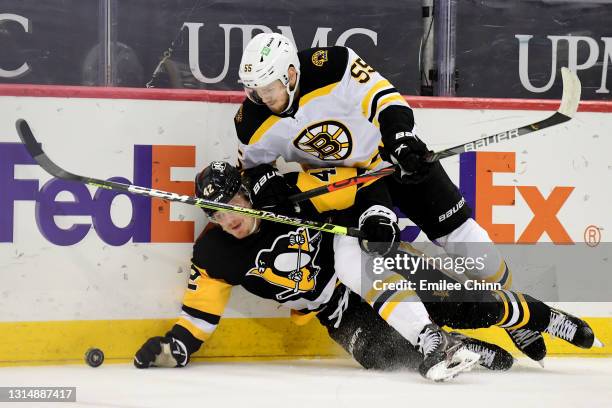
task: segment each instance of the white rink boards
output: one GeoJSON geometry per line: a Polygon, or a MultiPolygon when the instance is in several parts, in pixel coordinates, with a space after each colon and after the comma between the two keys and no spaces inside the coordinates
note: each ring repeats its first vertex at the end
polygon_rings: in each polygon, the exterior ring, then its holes
{"type": "MultiPolygon", "coordinates": [[[[210,92],[46,87],[32,87],[28,91],[6,85],[0,88],[0,154],[4,154],[0,178],[0,192],[25,195],[3,203],[0,236],[0,328],[9,336],[0,352],[0,361],[79,361],[85,349],[93,345],[103,348],[109,357],[127,360],[141,341],[169,326],[178,312],[188,273],[192,242],[205,224],[200,209],[173,203],[164,212],[152,210],[134,220],[130,199],[121,195],[109,203],[86,205],[86,215],[53,214],[40,204],[41,197],[50,201],[51,177],[15,153],[19,149],[14,123],[17,118],[26,118],[48,155],[66,170],[98,178],[121,177],[131,181],[149,178],[161,189],[180,192],[191,187],[194,173],[213,159],[235,160],[236,147],[233,118],[242,94],[210,92]],[[83,236],[70,236],[64,231],[81,223],[83,236]],[[33,357],[23,339],[42,345],[33,357]],[[126,230],[118,242],[113,242],[113,228],[126,230]]],[[[495,205],[492,209],[491,224],[513,224],[515,241],[534,217],[529,205],[517,189],[521,186],[535,186],[545,198],[557,187],[572,187],[572,191],[556,214],[560,224],[575,244],[583,242],[588,225],[600,227],[603,242],[611,242],[612,220],[608,213],[612,205],[612,186],[612,102],[601,102],[596,105],[584,104],[573,121],[485,150],[504,153],[513,170],[493,174],[492,184],[516,189],[514,205],[495,205]]],[[[419,134],[436,150],[545,118],[556,109],[556,102],[483,100],[424,98],[408,99],[414,107],[419,134]]],[[[246,330],[262,333],[257,343],[246,345],[220,338],[213,355],[257,355],[268,348],[273,355],[328,355],[329,346],[302,349],[287,345],[287,333],[294,333],[287,323],[288,312],[267,301],[259,300],[240,290],[235,290],[221,325],[233,340],[246,330]],[[280,327],[283,335],[273,337],[280,327]]],[[[612,343],[612,303],[586,302],[563,305],[570,312],[597,320],[603,342],[612,343]]],[[[462,165],[457,157],[443,161],[452,180],[458,183],[462,165]]],[[[82,196],[96,202],[99,192],[87,186],[82,196]]],[[[304,334],[321,340],[321,328],[307,327],[304,334]]],[[[57,202],[74,199],[68,191],[59,192],[57,202]]],[[[550,237],[544,233],[537,242],[550,242],[550,237]]]]}

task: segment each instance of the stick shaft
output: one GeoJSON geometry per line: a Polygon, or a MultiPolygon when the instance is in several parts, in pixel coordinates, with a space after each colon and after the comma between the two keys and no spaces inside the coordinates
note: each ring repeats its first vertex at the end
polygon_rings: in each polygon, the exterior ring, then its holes
{"type": "Polygon", "coordinates": [[[334,224],[302,219],[273,213],[268,211],[246,208],[224,203],[219,203],[187,195],[134,185],[82,176],[68,172],[57,165],[47,156],[34,136],[27,122],[23,119],[19,119],[16,124],[19,136],[29,153],[40,166],[51,175],[57,178],[79,182],[95,187],[102,188],[177,202],[213,210],[231,212],[260,219],[313,229],[335,234],[362,237],[362,233],[356,228],[340,226],[334,224]]]}

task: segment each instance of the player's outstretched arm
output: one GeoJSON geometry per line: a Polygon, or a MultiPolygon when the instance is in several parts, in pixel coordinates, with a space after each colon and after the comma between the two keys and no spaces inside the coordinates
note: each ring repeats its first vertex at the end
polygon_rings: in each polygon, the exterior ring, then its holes
{"type": "Polygon", "coordinates": [[[184,295],[181,313],[176,323],[165,336],[156,336],[147,340],[136,353],[134,359],[134,365],[138,368],[161,367],[183,367],[188,364],[192,355],[197,351],[216,329],[230,296],[232,285],[223,280],[211,277],[206,269],[196,266],[206,264],[209,258],[207,248],[210,249],[206,240],[200,237],[194,246],[194,250],[190,278],[184,295]]]}

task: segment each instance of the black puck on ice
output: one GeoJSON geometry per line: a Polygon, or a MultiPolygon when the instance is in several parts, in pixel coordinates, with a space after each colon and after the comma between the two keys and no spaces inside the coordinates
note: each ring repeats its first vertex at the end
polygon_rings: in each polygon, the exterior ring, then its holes
{"type": "Polygon", "coordinates": [[[89,348],[85,354],[85,360],[88,365],[92,367],[97,367],[101,365],[103,363],[104,359],[104,355],[102,351],[100,349],[96,348],[89,348]]]}

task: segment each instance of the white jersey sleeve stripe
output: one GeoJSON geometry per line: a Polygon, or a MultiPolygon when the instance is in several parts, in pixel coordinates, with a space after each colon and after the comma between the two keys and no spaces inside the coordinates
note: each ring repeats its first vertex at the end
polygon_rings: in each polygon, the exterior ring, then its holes
{"type": "Polygon", "coordinates": [[[187,329],[197,338],[203,341],[209,338],[212,333],[213,333],[217,326],[200,319],[198,319],[182,311],[179,317],[177,324],[181,325],[187,329]]]}
{"type": "Polygon", "coordinates": [[[387,79],[382,79],[376,83],[367,93],[363,99],[361,105],[362,109],[362,113],[364,117],[368,118],[369,116],[368,114],[370,106],[375,94],[376,94],[383,89],[389,88],[393,87],[387,79]]]}

